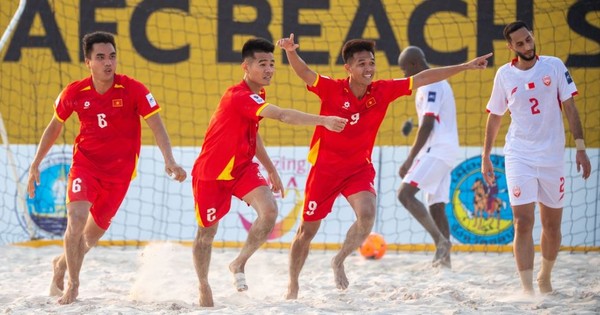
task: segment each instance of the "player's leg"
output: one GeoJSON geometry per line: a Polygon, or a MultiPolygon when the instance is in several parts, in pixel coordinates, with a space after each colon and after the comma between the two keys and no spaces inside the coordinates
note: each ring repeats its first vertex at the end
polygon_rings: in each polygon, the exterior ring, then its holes
{"type": "Polygon", "coordinates": [[[347,197],[348,201],[354,210],[356,215],[357,219],[351,226],[348,231],[341,249],[333,258],[331,262],[334,274],[334,278],[337,288],[342,290],[347,288],[349,284],[344,268],[344,262],[346,258],[360,246],[371,232],[374,224],[376,208],[376,196],[371,191],[361,191],[347,197]]]}
{"type": "MultiPolygon", "coordinates": [[[[265,243],[275,224],[278,212],[276,202],[272,191],[266,186],[258,186],[244,196],[243,199],[246,203],[253,207],[257,213],[257,218],[253,223],[248,233],[246,241],[237,257],[233,260],[229,266],[230,271],[236,276],[245,272],[245,265],[250,257],[265,243]]],[[[244,288],[238,285],[238,290],[247,290],[247,286],[244,288]]]]}
{"type": "Polygon", "coordinates": [[[291,244],[289,259],[289,277],[288,290],[286,295],[286,299],[297,299],[299,290],[299,276],[310,250],[310,243],[318,231],[322,220],[312,221],[307,221],[303,220],[299,227],[291,244]]]}
{"type": "Polygon", "coordinates": [[[542,225],[541,240],[541,248],[542,258],[540,271],[537,276],[538,287],[541,293],[552,293],[551,276],[551,272],[560,249],[562,239],[561,228],[564,198],[564,167],[561,165],[554,168],[553,167],[543,168],[540,171],[540,196],[539,194],[540,216],[542,225]]]}
{"type": "MultiPolygon", "coordinates": [[[[445,211],[445,203],[436,203],[429,206],[429,210],[432,217],[438,229],[444,237],[448,240],[450,239],[449,226],[447,218],[445,211]]],[[[438,262],[441,266],[451,268],[451,257],[449,250],[447,255],[440,257],[434,257],[434,262],[437,266],[438,262]]]]}
{"type": "Polygon", "coordinates": [[[411,214],[425,229],[431,236],[436,246],[436,252],[434,256],[434,266],[449,255],[451,246],[450,242],[440,231],[424,204],[416,198],[417,192],[421,189],[428,193],[433,194],[437,191],[441,181],[447,176],[449,166],[444,162],[438,159],[424,155],[420,160],[405,176],[398,193],[398,198],[403,205],[411,214]]]}
{"type": "Polygon", "coordinates": [[[212,293],[210,285],[208,281],[208,274],[211,257],[212,248],[212,244],[218,228],[218,222],[208,227],[199,226],[193,244],[193,257],[195,270],[199,281],[199,302],[201,307],[213,307],[214,305],[212,293]]]}
{"type": "Polygon", "coordinates": [[[76,201],[67,204],[67,226],[64,237],[64,250],[67,269],[69,277],[67,285],[63,292],[63,294],[58,300],[58,304],[69,304],[73,302],[78,295],[79,281],[79,276],[86,247],[84,235],[83,233],[88,219],[89,211],[91,204],[89,201],[76,201]]]}
{"type": "Polygon", "coordinates": [[[527,293],[533,293],[533,277],[534,251],[534,247],[532,233],[535,218],[534,215],[535,203],[530,203],[528,204],[512,206],[513,212],[513,222],[515,230],[513,249],[517,267],[521,280],[522,289],[527,293]]]}

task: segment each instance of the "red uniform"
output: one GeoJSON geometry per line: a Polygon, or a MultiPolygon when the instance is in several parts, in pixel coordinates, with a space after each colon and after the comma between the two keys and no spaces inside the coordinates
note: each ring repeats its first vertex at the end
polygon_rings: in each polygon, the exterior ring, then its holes
{"type": "Polygon", "coordinates": [[[195,163],[192,171],[193,181],[193,189],[196,206],[196,212],[198,223],[202,226],[207,227],[215,223],[226,214],[229,210],[232,195],[241,198],[255,188],[262,185],[267,185],[266,181],[258,170],[258,165],[252,161],[256,152],[256,142],[261,110],[269,104],[265,102],[265,93],[264,89],[258,94],[254,93],[243,80],[242,82],[229,88],[222,97],[218,106],[209,123],[200,154],[195,163]]]}
{"type": "Polygon", "coordinates": [[[349,79],[336,80],[320,75],[313,85],[307,88],[321,98],[321,115],[333,115],[349,119],[344,131],[337,133],[329,131],[324,126],[317,126],[311,142],[308,160],[314,165],[311,169],[305,190],[306,196],[304,210],[304,220],[311,221],[322,219],[329,213],[336,197],[341,193],[346,197],[361,191],[370,191],[375,195],[374,182],[375,173],[371,161],[371,155],[377,133],[387,111],[389,104],[400,96],[412,94],[412,78],[374,81],[368,86],[367,91],[362,99],[357,99],[349,87],[349,79]]]}
{"type": "Polygon", "coordinates": [[[115,74],[113,86],[104,94],[98,94],[94,88],[91,77],[71,83],[61,93],[55,103],[55,117],[63,123],[73,112],[77,113],[80,123],[80,129],[73,148],[73,161],[69,177],[67,202],[87,200],[92,203],[91,213],[100,227],[106,229],[124,197],[130,182],[134,176],[141,145],[141,129],[140,116],[147,118],[159,111],[160,107],[146,87],[141,83],[124,75],[115,74]]]}

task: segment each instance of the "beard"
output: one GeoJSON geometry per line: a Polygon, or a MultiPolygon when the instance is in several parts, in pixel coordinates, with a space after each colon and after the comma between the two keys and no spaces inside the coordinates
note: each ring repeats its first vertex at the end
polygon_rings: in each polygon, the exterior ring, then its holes
{"type": "Polygon", "coordinates": [[[529,57],[521,53],[517,52],[516,53],[518,57],[526,61],[532,61],[535,57],[536,59],[536,49],[534,45],[533,52],[533,53],[531,57],[529,57]]]}

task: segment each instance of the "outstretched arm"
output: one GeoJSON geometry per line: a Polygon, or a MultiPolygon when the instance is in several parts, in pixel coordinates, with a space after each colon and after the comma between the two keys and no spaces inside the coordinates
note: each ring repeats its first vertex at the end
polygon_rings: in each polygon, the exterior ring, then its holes
{"type": "Polygon", "coordinates": [[[493,184],[495,180],[495,176],[492,163],[490,157],[492,148],[496,138],[499,129],[501,124],[502,116],[489,113],[486,125],[486,128],[484,144],[482,156],[481,171],[486,182],[489,185],[493,184]]]}
{"type": "Polygon", "coordinates": [[[269,104],[258,114],[261,116],[267,118],[275,119],[288,124],[297,125],[321,125],[334,132],[341,132],[344,128],[348,120],[347,119],[335,116],[324,116],[311,114],[292,109],[287,109],[281,108],[273,104],[269,104]]]}
{"type": "Polygon", "coordinates": [[[275,193],[280,192],[283,199],[285,196],[285,192],[283,188],[283,185],[277,170],[273,164],[270,158],[267,153],[263,143],[262,139],[258,133],[256,139],[256,157],[265,168],[268,174],[269,179],[271,186],[271,190],[275,193]]]}
{"type": "Polygon", "coordinates": [[[30,167],[28,177],[28,193],[31,199],[35,196],[35,186],[40,184],[40,177],[39,166],[42,161],[57,139],[61,132],[63,127],[63,123],[54,116],[49,123],[46,128],[41,138],[33,161],[30,167]]]}
{"type": "Polygon", "coordinates": [[[413,90],[416,90],[418,87],[426,85],[446,79],[456,74],[465,70],[478,69],[485,69],[488,63],[487,59],[493,55],[493,53],[488,53],[488,54],[478,57],[466,63],[455,65],[436,68],[428,69],[421,72],[413,76],[413,90]]]}
{"type": "Polygon", "coordinates": [[[277,45],[286,51],[286,55],[290,64],[296,73],[307,85],[311,86],[316,81],[317,75],[314,71],[310,69],[306,63],[301,59],[297,52],[298,44],[294,43],[294,35],[295,34],[291,33],[289,38],[285,38],[281,39],[277,42],[277,45]]]}
{"type": "Polygon", "coordinates": [[[169,137],[166,131],[166,129],[160,117],[159,112],[147,118],[146,121],[150,128],[153,132],[157,143],[162,153],[163,157],[165,161],[165,169],[168,175],[180,182],[184,181],[187,176],[186,172],[181,166],[176,163],[172,153],[172,149],[169,137]]]}
{"type": "Polygon", "coordinates": [[[563,106],[567,119],[569,123],[570,130],[576,142],[576,159],[577,171],[578,173],[582,168],[583,170],[582,178],[586,179],[590,176],[591,172],[591,164],[589,158],[586,153],[585,148],[582,124],[573,98],[572,97],[567,100],[563,102],[563,106]]]}

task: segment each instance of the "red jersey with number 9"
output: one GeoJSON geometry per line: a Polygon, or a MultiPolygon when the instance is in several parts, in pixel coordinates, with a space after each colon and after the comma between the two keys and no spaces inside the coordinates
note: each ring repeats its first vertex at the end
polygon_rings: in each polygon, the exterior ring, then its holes
{"type": "Polygon", "coordinates": [[[134,79],[124,75],[115,74],[113,85],[106,93],[100,94],[94,89],[91,77],[69,84],[61,93],[55,102],[55,117],[62,122],[68,119],[73,112],[77,113],[80,123],[80,129],[75,141],[73,149],[73,167],[83,167],[100,179],[115,182],[124,182],[129,181],[135,177],[135,172],[141,144],[141,129],[140,116],[146,119],[160,110],[159,105],[145,86],[134,79]]]}
{"type": "Polygon", "coordinates": [[[349,85],[349,78],[335,80],[325,76],[319,75],[312,86],[308,86],[308,90],[318,95],[321,100],[321,115],[333,115],[349,119],[344,130],[339,133],[332,132],[321,126],[316,127],[311,143],[308,161],[314,165],[334,169],[350,169],[371,163],[371,155],[377,133],[387,111],[389,104],[400,96],[412,94],[412,78],[374,81],[367,88],[365,95],[359,100],[352,92],[349,85]]]}

